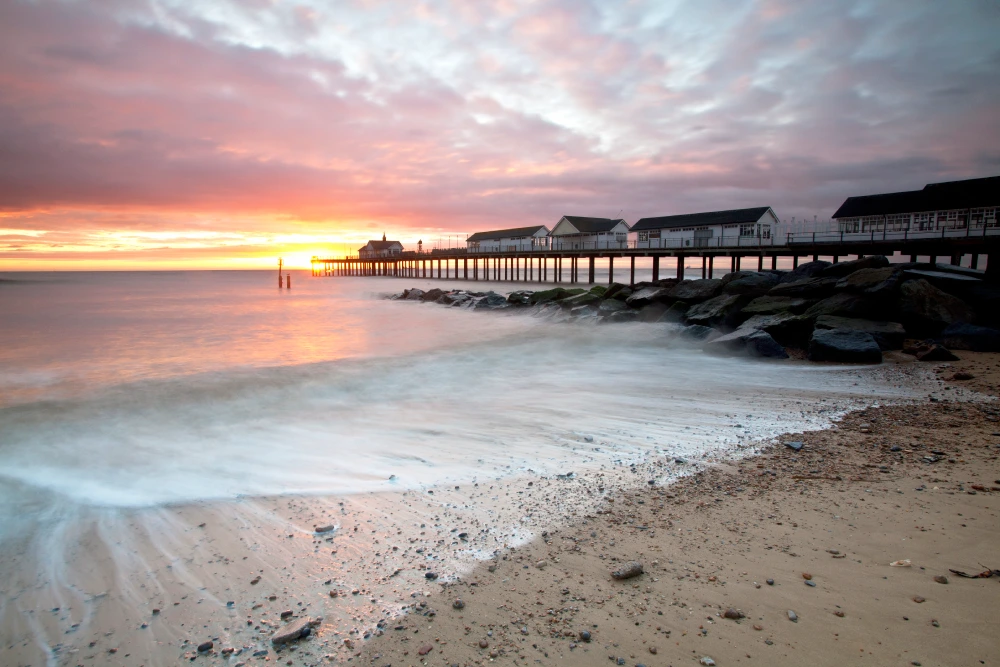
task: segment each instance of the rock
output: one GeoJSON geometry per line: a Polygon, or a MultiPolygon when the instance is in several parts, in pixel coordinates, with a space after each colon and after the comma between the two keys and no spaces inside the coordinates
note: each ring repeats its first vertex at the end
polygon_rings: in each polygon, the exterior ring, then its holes
{"type": "Polygon", "coordinates": [[[335,525],[325,525],[323,526],[314,526],[314,533],[320,534],[330,532],[335,529],[335,525]]]}
{"type": "Polygon", "coordinates": [[[428,572],[424,575],[426,579],[431,580],[435,580],[439,577],[436,573],[432,572],[428,572]]]}
{"type": "Polygon", "coordinates": [[[811,361],[826,361],[860,363],[882,363],[882,354],[878,344],[870,334],[864,332],[844,329],[815,329],[809,343],[808,356],[811,361]]]}
{"type": "Polygon", "coordinates": [[[795,297],[766,295],[756,298],[744,307],[742,311],[743,315],[768,315],[788,313],[801,314],[812,302],[802,298],[795,297]]]}
{"type": "Polygon", "coordinates": [[[721,334],[716,330],[708,326],[696,325],[687,325],[677,333],[680,338],[695,341],[706,341],[721,334]]]}
{"type": "Polygon", "coordinates": [[[463,600],[459,599],[455,599],[457,600],[454,600],[452,605],[454,609],[459,610],[461,610],[465,608],[465,604],[463,600]]]}
{"type": "Polygon", "coordinates": [[[774,584],[774,580],[770,578],[766,580],[766,582],[769,586],[773,586],[774,584]]]}
{"type": "Polygon", "coordinates": [[[433,646],[429,644],[425,644],[418,648],[418,655],[423,656],[427,655],[433,650],[433,646]]]}
{"type": "Polygon", "coordinates": [[[874,299],[848,293],[839,293],[822,300],[805,310],[803,317],[814,320],[823,315],[830,315],[875,320],[886,317],[886,306],[874,299]]]}
{"type": "Polygon", "coordinates": [[[699,664],[705,667],[713,667],[717,664],[710,656],[704,656],[699,659],[699,664]]]}
{"type": "Polygon", "coordinates": [[[415,288],[408,290],[404,291],[403,298],[407,300],[421,300],[425,291],[415,288]]]}
{"type": "Polygon", "coordinates": [[[272,644],[277,645],[283,644],[309,636],[313,623],[312,619],[308,617],[302,617],[278,629],[271,638],[272,644]]]}
{"type": "Polygon", "coordinates": [[[915,355],[918,361],[934,362],[949,361],[957,361],[961,359],[940,344],[931,344],[919,348],[915,351],[915,355]]]}
{"type": "Polygon", "coordinates": [[[639,321],[648,323],[652,323],[660,321],[664,314],[669,308],[666,304],[655,302],[642,307],[639,311],[638,316],[639,321]]]}
{"type": "Polygon", "coordinates": [[[808,262],[801,264],[789,272],[783,275],[781,279],[781,283],[791,283],[816,277],[833,263],[826,261],[818,260],[816,261],[808,262]]]}
{"type": "Polygon", "coordinates": [[[794,622],[798,622],[798,617],[795,611],[791,610],[787,610],[787,615],[790,621],[794,622]]]}
{"type": "Polygon", "coordinates": [[[597,312],[609,314],[629,309],[626,303],[618,300],[611,299],[600,302],[600,305],[597,312]]]}
{"type": "Polygon", "coordinates": [[[771,289],[768,294],[772,296],[782,296],[812,299],[826,298],[835,292],[838,279],[834,278],[806,278],[795,282],[781,283],[771,289]]]}
{"type": "Polygon", "coordinates": [[[207,641],[198,645],[197,650],[200,653],[204,653],[210,651],[214,648],[214,641],[207,641]]]}
{"type": "Polygon", "coordinates": [[[634,308],[640,308],[654,302],[658,302],[662,303],[672,301],[669,297],[671,290],[663,287],[646,287],[636,291],[626,299],[625,303],[634,308]]]}
{"type": "Polygon", "coordinates": [[[485,309],[496,310],[506,308],[510,306],[504,296],[492,292],[490,292],[476,302],[475,309],[485,309]]]}
{"type": "Polygon", "coordinates": [[[906,333],[902,324],[895,322],[874,321],[856,318],[850,318],[831,315],[823,315],[816,318],[815,327],[819,329],[838,329],[858,331],[870,334],[882,350],[889,350],[902,349],[906,333]]]}
{"type": "Polygon", "coordinates": [[[894,267],[886,267],[882,268],[868,268],[859,270],[839,280],[837,284],[838,289],[861,293],[877,295],[889,295],[899,286],[903,273],[894,267]]]}
{"type": "Polygon", "coordinates": [[[438,299],[446,293],[443,290],[435,288],[424,293],[420,296],[420,300],[426,302],[430,301],[434,301],[438,299]]]}
{"type": "Polygon", "coordinates": [[[974,314],[970,307],[959,299],[935,287],[925,280],[919,279],[904,282],[900,288],[900,314],[908,332],[919,335],[929,334],[936,335],[949,325],[960,322],[968,323],[974,321],[974,314]]]}
{"type": "Polygon", "coordinates": [[[802,578],[807,581],[812,580],[812,575],[809,573],[802,573],[802,578]]]}
{"type": "Polygon", "coordinates": [[[890,263],[888,259],[884,256],[878,255],[873,255],[861,259],[830,265],[818,273],[822,277],[829,277],[842,278],[852,273],[863,269],[888,267],[890,263]]]}
{"type": "Polygon", "coordinates": [[[611,313],[604,317],[601,321],[607,323],[614,323],[629,322],[637,320],[640,314],[637,311],[629,309],[611,313]]]}
{"type": "Polygon", "coordinates": [[[745,617],[744,613],[734,608],[729,608],[724,612],[723,616],[728,619],[736,620],[741,619],[745,617]]]}
{"type": "Polygon", "coordinates": [[[686,322],[690,324],[698,324],[708,326],[720,326],[732,328],[739,318],[740,309],[752,299],[745,295],[734,295],[724,294],[692,306],[686,313],[686,322]]]}
{"type": "Polygon", "coordinates": [[[604,299],[609,288],[601,285],[596,285],[590,288],[589,292],[598,296],[604,299]]]}
{"type": "Polygon", "coordinates": [[[633,294],[634,290],[627,285],[619,283],[613,283],[607,290],[604,295],[604,299],[614,299],[624,301],[633,294]]]}
{"type": "Polygon", "coordinates": [[[940,584],[948,584],[949,582],[948,578],[946,576],[942,575],[937,575],[934,577],[934,581],[940,584]]]}
{"type": "Polygon", "coordinates": [[[941,343],[948,348],[984,352],[995,352],[1000,351],[1000,330],[986,327],[972,325],[963,322],[950,324],[940,334],[941,343]]]}
{"type": "Polygon", "coordinates": [[[591,641],[591,634],[588,630],[584,630],[579,633],[579,637],[581,641],[587,642],[591,641]]]}
{"type": "MultiPolygon", "coordinates": [[[[560,301],[560,305],[564,308],[574,308],[580,306],[590,305],[594,304],[601,303],[601,297],[590,292],[584,292],[584,293],[571,296],[565,298],[560,301]]],[[[616,301],[612,301],[609,303],[621,303],[616,301]]]]}
{"type": "MultiPolygon", "coordinates": [[[[511,292],[506,299],[508,303],[514,306],[526,306],[531,304],[531,297],[533,293],[529,291],[525,291],[524,290],[511,292]]],[[[444,295],[446,296],[441,298],[445,298],[449,295],[444,295]]]]}
{"type": "Polygon", "coordinates": [[[914,602],[919,604],[925,602],[925,598],[922,598],[924,597],[917,595],[919,596],[915,596],[912,598],[914,602]]]}
{"type": "Polygon", "coordinates": [[[781,277],[777,274],[765,272],[737,272],[734,279],[730,280],[723,279],[723,293],[746,295],[757,297],[767,294],[770,289],[777,286],[781,277]]]}
{"type": "Polygon", "coordinates": [[[528,298],[531,304],[537,304],[560,300],[564,298],[568,295],[567,290],[560,287],[535,292],[528,298]]]}
{"type": "Polygon", "coordinates": [[[658,321],[668,323],[681,323],[690,307],[688,303],[681,301],[677,301],[669,306],[663,313],[658,321]]]}
{"type": "Polygon", "coordinates": [[[717,337],[705,343],[703,349],[710,353],[732,355],[745,355],[755,357],[786,359],[788,355],[784,348],[775,341],[766,331],[740,328],[734,332],[717,337]]]}
{"type": "Polygon", "coordinates": [[[685,301],[691,303],[696,303],[705,301],[718,295],[722,288],[722,279],[701,279],[699,280],[687,280],[679,283],[671,289],[668,295],[670,298],[685,301]]]}
{"type": "MultiPolygon", "coordinates": [[[[800,441],[793,441],[784,443],[785,446],[797,452],[803,448],[803,443],[800,441]]],[[[769,584],[771,581],[769,579],[769,584]]]]}
{"type": "Polygon", "coordinates": [[[965,289],[982,283],[981,278],[949,272],[933,270],[910,269],[903,271],[903,280],[923,279],[942,290],[951,294],[961,294],[965,289]]]}
{"type": "Polygon", "coordinates": [[[975,375],[965,372],[957,372],[950,378],[954,381],[965,381],[970,380],[975,378],[975,375]]]}
{"type": "Polygon", "coordinates": [[[611,572],[612,577],[617,580],[622,580],[632,578],[641,575],[643,572],[643,566],[638,561],[629,561],[616,570],[611,572]]]}
{"type": "Polygon", "coordinates": [[[285,610],[280,613],[280,618],[283,620],[293,616],[293,612],[290,610],[285,610]]]}

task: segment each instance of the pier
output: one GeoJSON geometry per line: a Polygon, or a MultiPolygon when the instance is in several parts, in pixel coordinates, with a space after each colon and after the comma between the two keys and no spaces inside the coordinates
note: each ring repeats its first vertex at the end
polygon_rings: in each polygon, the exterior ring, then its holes
{"type": "Polygon", "coordinates": [[[790,258],[793,266],[822,258],[836,263],[842,259],[878,254],[890,256],[898,253],[914,261],[923,258],[932,263],[943,262],[959,266],[968,259],[968,267],[978,270],[985,261],[986,278],[997,279],[1000,272],[1000,228],[945,230],[932,232],[824,233],[789,234],[782,240],[749,238],[737,245],[709,247],[635,247],[635,240],[604,247],[524,249],[505,251],[477,251],[465,248],[433,250],[429,252],[405,252],[379,257],[312,258],[312,276],[380,276],[410,278],[527,282],[595,283],[595,262],[600,258],[608,262],[609,284],[628,275],[628,284],[635,284],[636,259],[651,265],[653,281],[668,277],[683,278],[686,264],[700,261],[701,277],[708,278],[734,271],[777,269],[778,258],[790,258]],[[993,254],[997,254],[998,262],[988,261],[993,254]]]}

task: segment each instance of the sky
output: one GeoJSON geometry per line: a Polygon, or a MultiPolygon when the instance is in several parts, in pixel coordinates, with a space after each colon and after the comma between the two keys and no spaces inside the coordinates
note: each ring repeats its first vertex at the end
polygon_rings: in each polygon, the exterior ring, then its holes
{"type": "Polygon", "coordinates": [[[697,2],[621,0],[404,0],[134,0],[42,1],[0,1],[0,270],[270,267],[279,255],[295,266],[307,266],[310,255],[341,255],[384,233],[410,246],[460,245],[474,231],[542,224],[551,227],[564,215],[639,217],[771,205],[781,220],[827,220],[847,196],[921,188],[926,183],[1000,174],[1000,4],[993,0],[701,0],[697,2]]]}

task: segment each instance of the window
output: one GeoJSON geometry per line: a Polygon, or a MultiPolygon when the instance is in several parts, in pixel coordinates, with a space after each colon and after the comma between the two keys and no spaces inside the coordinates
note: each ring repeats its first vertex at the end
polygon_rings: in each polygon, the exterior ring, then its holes
{"type": "Polygon", "coordinates": [[[649,239],[660,239],[661,237],[661,230],[653,230],[649,231],[649,239]]]}
{"type": "Polygon", "coordinates": [[[637,240],[640,242],[644,242],[648,241],[648,232],[644,231],[641,231],[637,232],[637,240]]]}
{"type": "Polygon", "coordinates": [[[855,233],[859,231],[860,219],[855,217],[856,218],[845,218],[841,220],[839,224],[841,233],[855,233]]]}
{"type": "Polygon", "coordinates": [[[756,236],[756,225],[752,223],[749,224],[743,224],[739,225],[739,235],[742,237],[756,236]]]}
{"type": "Polygon", "coordinates": [[[627,233],[621,232],[616,232],[615,235],[616,241],[622,243],[627,241],[627,233]]]}

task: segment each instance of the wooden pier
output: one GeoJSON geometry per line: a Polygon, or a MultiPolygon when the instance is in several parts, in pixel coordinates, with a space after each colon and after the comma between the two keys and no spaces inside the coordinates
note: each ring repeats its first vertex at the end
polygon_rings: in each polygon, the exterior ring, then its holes
{"type": "Polygon", "coordinates": [[[998,262],[986,262],[986,276],[992,279],[1000,279],[1000,235],[937,237],[881,238],[845,239],[843,235],[814,235],[788,239],[781,245],[768,245],[702,248],[637,248],[628,246],[598,249],[562,250],[541,249],[504,252],[474,252],[464,249],[409,252],[383,257],[312,258],[312,276],[381,276],[407,278],[432,278],[457,280],[574,283],[595,283],[595,263],[600,258],[608,261],[608,283],[615,282],[615,269],[628,271],[628,284],[635,284],[636,258],[651,259],[653,281],[669,276],[671,269],[678,279],[683,278],[686,264],[692,260],[701,261],[701,278],[712,278],[719,272],[725,273],[746,269],[764,270],[777,268],[778,258],[791,258],[794,268],[801,262],[826,258],[835,263],[843,259],[879,254],[892,255],[898,252],[914,261],[924,257],[931,262],[943,261],[959,266],[968,255],[970,268],[980,268],[981,259],[997,254],[998,262]],[[582,263],[586,275],[580,276],[582,263]]]}

